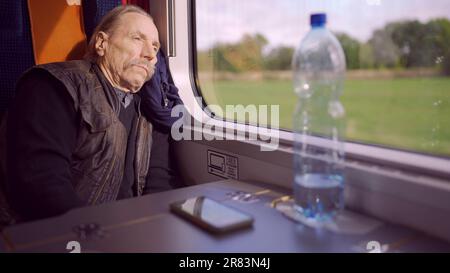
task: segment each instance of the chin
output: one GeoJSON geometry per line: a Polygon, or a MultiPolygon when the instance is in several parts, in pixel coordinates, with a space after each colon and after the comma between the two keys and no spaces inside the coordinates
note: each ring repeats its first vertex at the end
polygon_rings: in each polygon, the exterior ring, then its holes
{"type": "Polygon", "coordinates": [[[132,85],[131,91],[132,93],[136,93],[139,92],[143,85],[143,82],[142,84],[138,84],[132,85]]]}
{"type": "Polygon", "coordinates": [[[129,88],[133,94],[134,93],[138,92],[143,85],[144,85],[145,81],[145,80],[140,77],[138,78],[140,79],[133,78],[135,79],[130,79],[128,82],[127,80],[129,88]]]}

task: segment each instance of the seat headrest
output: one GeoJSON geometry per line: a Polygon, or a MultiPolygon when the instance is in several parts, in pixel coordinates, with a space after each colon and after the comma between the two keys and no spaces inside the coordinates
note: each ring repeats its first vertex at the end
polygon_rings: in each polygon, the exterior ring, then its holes
{"type": "Polygon", "coordinates": [[[81,59],[86,51],[87,44],[84,29],[81,5],[81,0],[28,0],[28,7],[30,19],[33,47],[34,55],[36,64],[40,64],[54,62],[70,60],[81,59]]]}

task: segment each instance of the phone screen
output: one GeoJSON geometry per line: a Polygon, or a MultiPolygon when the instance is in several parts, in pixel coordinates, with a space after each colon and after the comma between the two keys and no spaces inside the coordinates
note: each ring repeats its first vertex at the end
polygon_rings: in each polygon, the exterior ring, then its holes
{"type": "Polygon", "coordinates": [[[188,199],[171,204],[171,210],[193,221],[203,227],[216,232],[222,232],[244,227],[251,226],[253,220],[252,216],[239,211],[233,208],[224,205],[207,197],[201,196],[188,199]]]}

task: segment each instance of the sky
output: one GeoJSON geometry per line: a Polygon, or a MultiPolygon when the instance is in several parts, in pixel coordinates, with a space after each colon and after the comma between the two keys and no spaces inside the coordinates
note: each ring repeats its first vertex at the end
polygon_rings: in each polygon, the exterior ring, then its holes
{"type": "Polygon", "coordinates": [[[246,33],[261,33],[268,39],[272,47],[281,45],[296,46],[300,43],[301,39],[309,30],[309,14],[317,12],[326,12],[328,16],[328,28],[333,31],[346,33],[362,42],[368,41],[374,30],[381,28],[389,22],[414,19],[426,22],[433,18],[444,17],[450,19],[450,0],[196,0],[197,32],[197,45],[199,49],[206,49],[210,47],[216,42],[236,42],[246,33]]]}

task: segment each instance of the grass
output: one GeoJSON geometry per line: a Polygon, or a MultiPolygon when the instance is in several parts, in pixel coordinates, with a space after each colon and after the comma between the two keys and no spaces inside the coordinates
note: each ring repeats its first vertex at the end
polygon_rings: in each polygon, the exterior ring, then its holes
{"type": "MultiPolygon", "coordinates": [[[[341,100],[346,110],[346,137],[350,140],[364,142],[434,154],[450,156],[450,78],[396,78],[398,79],[368,80],[347,80],[341,100]]],[[[287,80],[267,80],[263,81],[238,81],[200,82],[207,103],[220,105],[224,110],[226,105],[242,104],[269,105],[276,104],[280,105],[280,127],[286,129],[292,129],[292,116],[297,99],[292,90],[292,83],[287,80]]]]}

